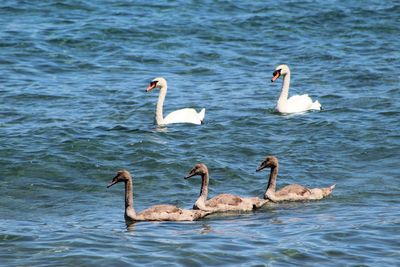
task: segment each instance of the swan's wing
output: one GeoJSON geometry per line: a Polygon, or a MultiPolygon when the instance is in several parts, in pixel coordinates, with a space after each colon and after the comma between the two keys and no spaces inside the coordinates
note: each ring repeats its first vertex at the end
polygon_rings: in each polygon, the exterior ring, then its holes
{"type": "Polygon", "coordinates": [[[194,210],[190,210],[182,209],[182,215],[180,216],[180,220],[187,221],[185,220],[190,221],[197,220],[206,216],[213,213],[212,211],[194,210]]]}
{"type": "Polygon", "coordinates": [[[295,95],[291,97],[287,100],[287,108],[289,113],[300,112],[306,111],[310,109],[312,105],[312,99],[306,94],[302,95],[295,95]]]}
{"type": "Polygon", "coordinates": [[[302,95],[294,95],[287,100],[286,107],[286,112],[289,113],[293,113],[302,112],[313,109],[314,110],[321,110],[321,104],[317,101],[313,102],[311,98],[310,98],[307,93],[302,95]]]}
{"type": "Polygon", "coordinates": [[[202,108],[198,115],[199,115],[200,120],[203,122],[204,122],[205,114],[205,108],[202,108]]]}
{"type": "Polygon", "coordinates": [[[178,221],[193,220],[193,215],[195,214],[190,214],[190,216],[187,216],[187,213],[184,213],[184,210],[172,205],[155,205],[143,211],[136,215],[136,220],[139,221],[178,221]]]}
{"type": "Polygon", "coordinates": [[[330,195],[335,187],[335,185],[332,185],[332,186],[324,188],[316,188],[310,189],[310,190],[312,194],[315,199],[320,199],[322,198],[330,195]]]}
{"type": "Polygon", "coordinates": [[[292,184],[287,186],[276,192],[275,191],[275,195],[278,197],[281,197],[293,195],[301,197],[306,197],[310,195],[311,193],[311,191],[307,188],[303,186],[296,184],[292,184]]]}
{"type": "Polygon", "coordinates": [[[170,113],[164,118],[164,122],[165,124],[178,123],[186,123],[201,124],[204,119],[205,111],[205,109],[202,109],[199,114],[195,109],[191,108],[186,108],[178,110],[177,110],[170,113]]]}
{"type": "Polygon", "coordinates": [[[136,216],[140,219],[138,220],[151,221],[191,221],[199,219],[213,213],[208,211],[194,210],[181,209],[175,206],[171,205],[157,205],[149,208],[145,210],[136,216]]]}
{"type": "Polygon", "coordinates": [[[243,201],[247,202],[251,205],[253,209],[262,207],[265,204],[269,202],[269,200],[262,199],[258,197],[250,197],[246,198],[243,198],[243,201]]]}
{"type": "Polygon", "coordinates": [[[181,213],[181,209],[175,206],[171,205],[156,205],[142,211],[140,214],[144,215],[147,214],[164,213],[181,213]]]}
{"type": "Polygon", "coordinates": [[[211,207],[216,207],[221,205],[236,206],[237,206],[243,202],[242,198],[239,198],[241,197],[230,194],[221,194],[217,196],[206,201],[206,206],[211,207]]]}

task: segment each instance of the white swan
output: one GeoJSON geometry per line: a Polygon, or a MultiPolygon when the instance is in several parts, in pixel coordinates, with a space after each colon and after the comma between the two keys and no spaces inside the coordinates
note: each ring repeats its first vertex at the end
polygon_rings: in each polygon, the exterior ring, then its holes
{"type": "Polygon", "coordinates": [[[164,118],[163,115],[163,107],[164,101],[167,91],[167,81],[161,77],[157,77],[151,81],[149,85],[146,90],[148,92],[155,88],[159,88],[160,92],[156,108],[156,112],[155,119],[157,125],[164,125],[176,123],[190,123],[199,125],[204,122],[205,112],[204,107],[198,114],[195,109],[191,108],[186,108],[174,111],[170,113],[164,118]]]}
{"type": "Polygon", "coordinates": [[[288,66],[283,64],[278,66],[273,73],[273,78],[272,76],[271,83],[278,79],[282,74],[283,80],[282,86],[281,93],[276,106],[275,109],[277,112],[286,114],[293,113],[297,113],[304,112],[310,110],[321,110],[321,105],[317,99],[314,103],[308,94],[299,95],[295,95],[288,98],[288,94],[290,81],[290,71],[288,66]]]}

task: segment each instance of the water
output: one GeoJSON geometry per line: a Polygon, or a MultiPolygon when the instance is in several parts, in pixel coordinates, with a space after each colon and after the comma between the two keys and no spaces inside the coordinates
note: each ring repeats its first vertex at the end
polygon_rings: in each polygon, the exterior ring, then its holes
{"type": "Polygon", "coordinates": [[[159,1],[156,5],[144,1],[24,1],[8,0],[0,2],[0,180],[0,266],[172,266],[355,266],[400,266],[400,207],[399,202],[400,100],[400,44],[400,3],[395,1],[257,1],[242,3],[238,1],[159,1]],[[266,186],[266,172],[256,174],[255,169],[268,153],[276,155],[281,163],[278,187],[291,183],[300,183],[310,187],[337,185],[332,197],[316,202],[274,204],[252,213],[217,215],[192,223],[140,223],[126,229],[123,217],[123,185],[105,188],[118,169],[128,168],[135,177],[135,206],[138,211],[155,204],[168,203],[190,208],[198,196],[200,179],[184,180],[183,176],[198,162],[206,163],[211,171],[210,195],[227,192],[245,196],[261,196],[266,186]],[[206,108],[206,122],[203,126],[175,125],[159,130],[153,124],[157,92],[144,93],[148,83],[156,76],[166,76],[169,86],[165,107],[166,112],[185,107],[206,108]],[[324,111],[292,116],[281,116],[273,112],[282,81],[271,85],[270,80],[275,65],[287,63],[292,71],[291,94],[307,93],[322,103],[324,111]]]}

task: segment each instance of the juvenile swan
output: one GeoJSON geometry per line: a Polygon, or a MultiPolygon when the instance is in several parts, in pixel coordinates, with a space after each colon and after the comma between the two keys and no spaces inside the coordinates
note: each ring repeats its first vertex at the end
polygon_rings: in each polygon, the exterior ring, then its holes
{"type": "Polygon", "coordinates": [[[276,182],[278,171],[278,159],[273,156],[267,156],[265,160],[259,166],[256,171],[258,172],[268,167],[271,168],[268,184],[267,188],[264,195],[264,199],[268,199],[274,202],[287,201],[317,200],[325,197],[331,194],[336,185],[325,188],[319,188],[309,189],[303,186],[297,184],[293,184],[286,186],[280,190],[276,192],[276,182]]]}
{"type": "Polygon", "coordinates": [[[280,113],[290,114],[291,113],[297,113],[304,112],[308,110],[321,110],[321,104],[317,101],[313,102],[311,98],[307,94],[299,95],[293,95],[292,97],[288,98],[289,87],[290,83],[290,71],[288,65],[279,65],[275,70],[272,77],[271,82],[273,82],[283,75],[283,80],[280,97],[279,98],[276,105],[275,110],[280,113]]]}
{"type": "Polygon", "coordinates": [[[185,178],[186,179],[198,175],[202,177],[202,184],[200,193],[199,197],[192,208],[205,211],[217,212],[230,211],[249,211],[258,208],[262,207],[266,203],[270,201],[264,200],[257,197],[246,198],[242,198],[231,194],[221,194],[211,199],[207,200],[208,195],[208,191],[209,177],[208,168],[203,164],[196,164],[194,167],[185,178]]]}
{"type": "Polygon", "coordinates": [[[186,108],[174,111],[170,113],[164,118],[163,115],[163,106],[165,98],[167,91],[167,82],[163,77],[159,77],[152,80],[146,90],[146,92],[150,92],[153,88],[159,88],[160,92],[156,108],[156,113],[155,120],[157,125],[164,125],[176,123],[190,123],[199,125],[204,122],[205,112],[204,107],[198,114],[195,109],[191,108],[186,108]]]}
{"type": "Polygon", "coordinates": [[[120,170],[107,187],[108,188],[120,182],[125,182],[125,220],[127,224],[129,224],[138,221],[191,221],[199,219],[204,217],[211,213],[209,212],[181,209],[175,206],[171,205],[156,205],[149,208],[139,213],[136,213],[133,206],[133,180],[131,174],[126,170],[120,170]]]}

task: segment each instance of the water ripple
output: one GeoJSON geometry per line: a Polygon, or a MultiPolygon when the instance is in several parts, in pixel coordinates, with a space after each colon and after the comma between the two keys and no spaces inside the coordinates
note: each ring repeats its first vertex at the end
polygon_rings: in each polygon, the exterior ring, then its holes
{"type": "Polygon", "coordinates": [[[399,126],[399,90],[398,16],[400,5],[394,1],[335,2],[250,2],[202,2],[162,1],[158,3],[122,1],[43,1],[39,3],[11,0],[0,3],[0,95],[0,163],[2,167],[0,223],[1,264],[9,266],[83,265],[87,266],[142,265],[213,266],[219,265],[276,266],[399,265],[398,154],[400,145],[399,126]],[[184,180],[183,176],[198,162],[205,162],[210,170],[210,197],[224,192],[246,196],[263,196],[269,172],[255,173],[256,166],[269,154],[277,155],[280,161],[278,187],[293,183],[314,187],[338,184],[332,197],[315,202],[271,204],[256,212],[213,215],[201,221],[186,223],[139,223],[126,228],[123,217],[123,185],[105,189],[117,170],[129,169],[134,177],[135,208],[139,211],[164,202],[190,209],[198,197],[201,179],[184,180]],[[203,126],[177,125],[157,128],[153,124],[158,91],[147,94],[143,92],[152,77],[163,76],[168,79],[169,88],[165,104],[165,113],[184,107],[206,108],[206,120],[203,126]],[[307,93],[322,103],[324,111],[285,116],[275,113],[274,109],[281,85],[269,83],[275,65],[289,63],[292,73],[290,94],[307,93]]]}

